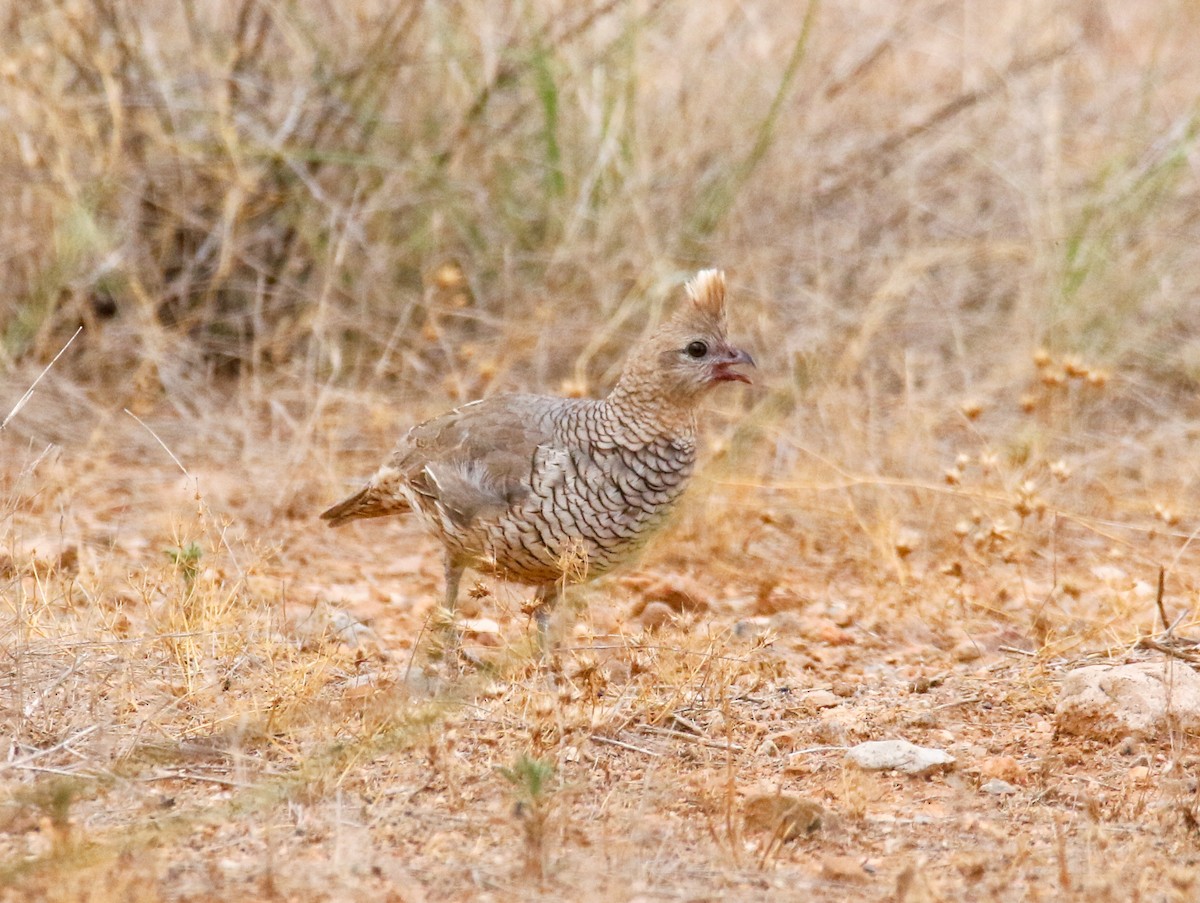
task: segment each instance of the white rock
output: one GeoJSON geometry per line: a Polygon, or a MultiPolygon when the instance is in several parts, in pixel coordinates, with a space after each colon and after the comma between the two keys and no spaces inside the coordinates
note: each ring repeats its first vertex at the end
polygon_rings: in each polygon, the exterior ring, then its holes
{"type": "Polygon", "coordinates": [[[994,795],[1008,795],[1015,794],[1019,792],[1018,788],[1008,782],[998,779],[993,778],[984,784],[980,788],[982,792],[994,795]]]}
{"type": "Polygon", "coordinates": [[[1066,733],[1118,740],[1131,735],[1141,737],[1164,735],[1171,727],[1190,733],[1200,732],[1200,674],[1185,664],[1169,660],[1116,666],[1098,665],[1074,669],[1064,679],[1056,712],[1057,728],[1066,733]]]}
{"type": "Polygon", "coordinates": [[[955,762],[954,757],[942,750],[917,746],[905,740],[884,740],[860,743],[847,751],[846,757],[864,770],[893,770],[912,775],[924,775],[951,768],[955,762]]]}
{"type": "Polygon", "coordinates": [[[349,612],[340,610],[335,610],[330,615],[329,622],[332,632],[337,639],[350,648],[356,648],[371,640],[376,638],[373,630],[349,612]]]}

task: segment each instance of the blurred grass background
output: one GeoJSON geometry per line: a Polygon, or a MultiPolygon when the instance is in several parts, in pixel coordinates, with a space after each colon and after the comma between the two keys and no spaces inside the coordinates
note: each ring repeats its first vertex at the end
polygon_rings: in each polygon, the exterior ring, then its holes
{"type": "Polygon", "coordinates": [[[1200,3],[1026,2],[675,2],[671,0],[386,2],[38,0],[6,5],[0,98],[0,367],[17,388],[81,325],[86,328],[56,372],[95,403],[196,417],[233,397],[269,408],[287,396],[308,410],[331,391],[426,407],[509,388],[600,393],[612,383],[629,342],[662,311],[691,269],[722,265],[734,282],[734,329],[759,358],[763,385],[746,436],[776,428],[767,467],[786,474],[797,460],[796,436],[855,470],[922,473],[931,455],[949,462],[966,437],[1022,464],[1049,435],[1081,455],[1139,427],[1190,418],[1200,371],[1198,120],[1200,60],[1188,44],[1200,21],[1200,3]]]}

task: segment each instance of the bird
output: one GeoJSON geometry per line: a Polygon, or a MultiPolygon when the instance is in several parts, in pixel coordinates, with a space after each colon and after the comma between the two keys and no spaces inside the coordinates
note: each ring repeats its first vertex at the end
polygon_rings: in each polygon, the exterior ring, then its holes
{"type": "Polygon", "coordinates": [[[686,282],[686,298],[675,313],[633,347],[612,390],[603,398],[569,398],[528,394],[502,394],[470,402],[412,427],[362,489],[319,515],[333,528],[362,519],[411,514],[443,546],[445,579],[443,615],[452,624],[462,574],[467,568],[535,588],[534,608],[541,645],[545,645],[548,617],[567,585],[591,580],[632,557],[663,523],[684,492],[696,464],[698,411],[709,390],[728,382],[752,382],[740,367],[756,365],[751,355],[729,343],[726,322],[726,280],[723,270],[705,269],[686,282]]]}

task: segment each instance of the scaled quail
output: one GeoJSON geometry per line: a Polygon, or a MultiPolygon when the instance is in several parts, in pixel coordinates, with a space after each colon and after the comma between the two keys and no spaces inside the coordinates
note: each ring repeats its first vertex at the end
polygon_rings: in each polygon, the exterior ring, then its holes
{"type": "Polygon", "coordinates": [[[537,587],[537,621],[544,640],[547,614],[563,585],[593,578],[628,558],[661,524],[685,488],[695,465],[697,408],[706,392],[719,383],[750,380],[735,367],[755,364],[749,354],[732,346],[726,338],[724,273],[705,269],[687,284],[688,302],[630,353],[617,384],[605,399],[571,399],[524,394],[503,395],[472,402],[413,427],[362,490],[320,515],[334,527],[362,518],[413,513],[445,549],[445,608],[452,615],[462,574],[466,566],[537,587]]]}

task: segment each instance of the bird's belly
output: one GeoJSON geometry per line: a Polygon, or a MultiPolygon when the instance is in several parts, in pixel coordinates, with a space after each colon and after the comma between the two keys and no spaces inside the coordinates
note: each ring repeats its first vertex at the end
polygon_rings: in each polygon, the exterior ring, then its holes
{"type": "Polygon", "coordinates": [[[572,583],[592,579],[626,560],[642,546],[665,519],[678,496],[677,491],[653,506],[605,509],[589,505],[577,495],[573,504],[555,505],[550,499],[511,510],[498,519],[477,525],[478,538],[471,543],[477,550],[474,557],[478,566],[497,575],[522,582],[539,583],[563,578],[572,583]]]}
{"type": "Polygon", "coordinates": [[[563,450],[557,447],[544,449],[524,497],[509,508],[484,512],[468,521],[448,515],[438,501],[413,495],[413,506],[428,528],[440,537],[451,556],[484,571],[511,580],[539,585],[561,579],[574,583],[593,578],[628,559],[663,522],[686,486],[692,467],[691,455],[675,456],[664,446],[639,457],[625,449],[598,453],[590,449],[563,450]]]}

